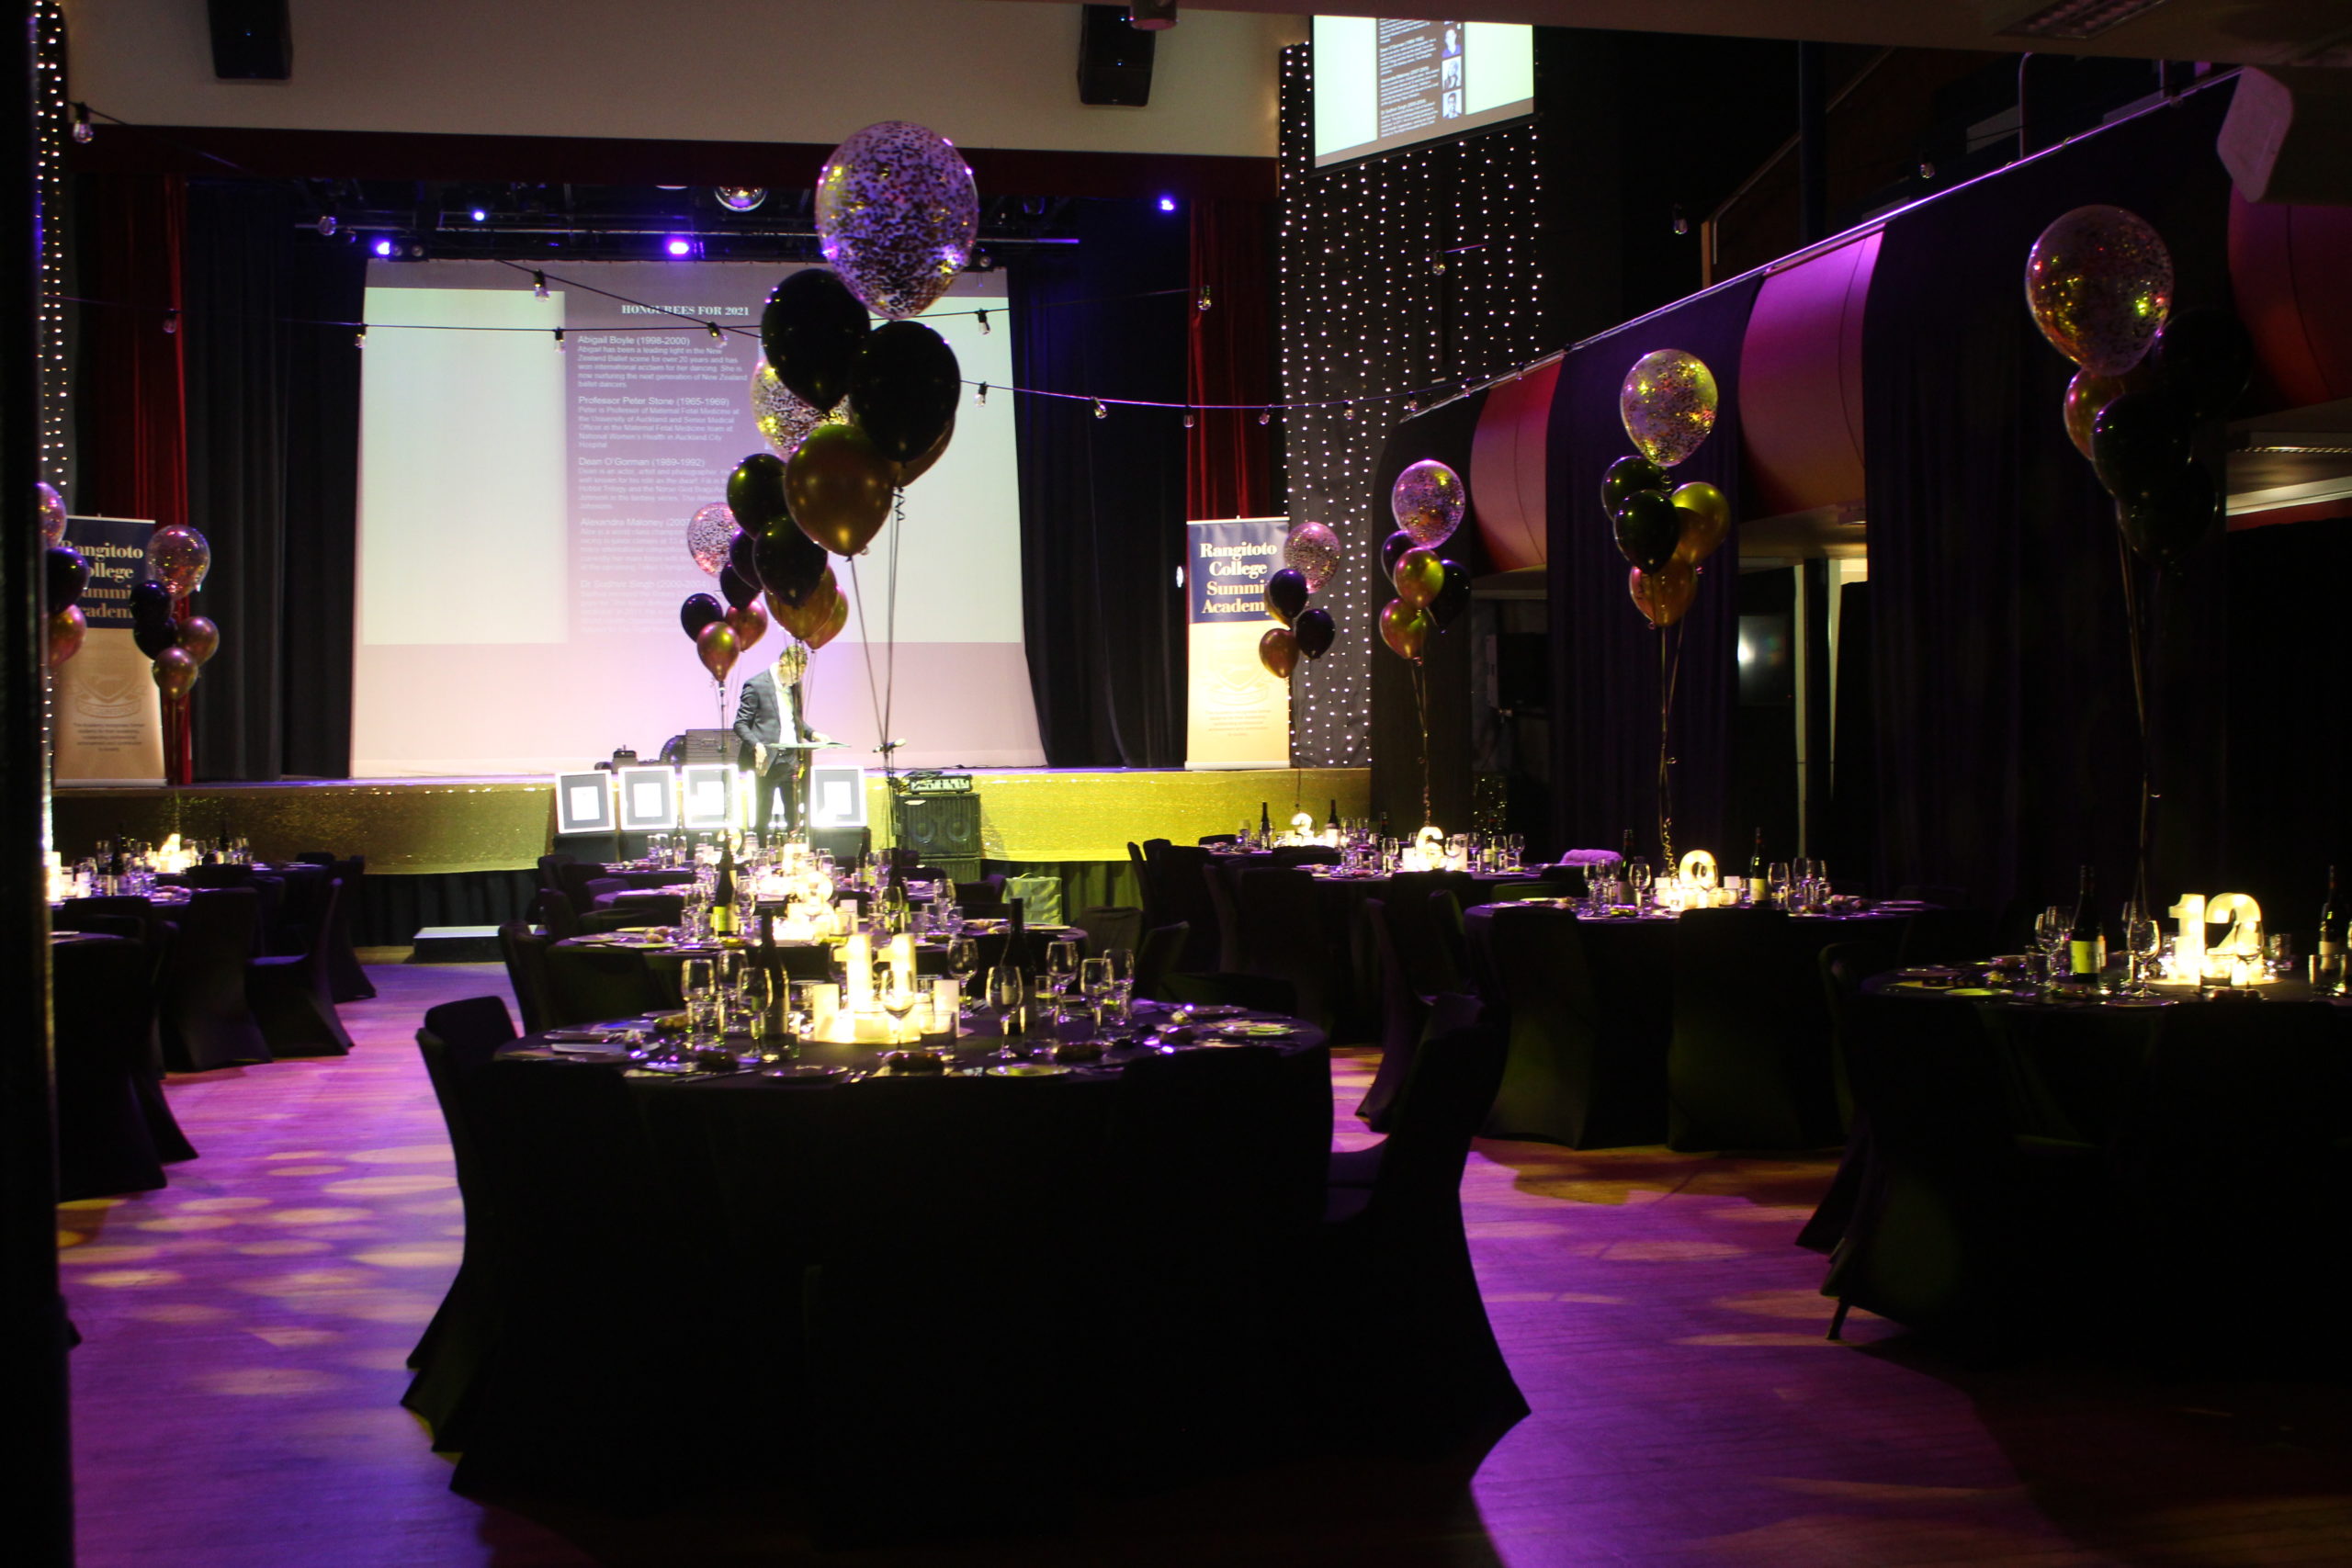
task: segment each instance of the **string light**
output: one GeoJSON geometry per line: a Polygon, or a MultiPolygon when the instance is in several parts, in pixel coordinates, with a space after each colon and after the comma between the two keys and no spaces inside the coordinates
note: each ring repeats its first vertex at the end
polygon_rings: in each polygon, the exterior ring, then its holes
{"type": "Polygon", "coordinates": [[[975,400],[977,406],[986,406],[989,386],[988,382],[982,381],[977,386],[975,400]]]}
{"type": "Polygon", "coordinates": [[[1272,409],[1261,409],[1258,417],[1258,423],[1261,426],[1269,425],[1272,419],[1272,409]]]}
{"type": "Polygon", "coordinates": [[[180,321],[180,312],[176,307],[165,309],[162,323],[162,330],[167,335],[174,335],[178,332],[180,321]]]}
{"type": "Polygon", "coordinates": [[[1187,409],[1182,417],[1182,427],[1188,431],[1195,428],[1195,415],[1192,410],[1187,409]]]}
{"type": "Polygon", "coordinates": [[[1207,312],[1212,307],[1211,285],[1204,283],[1201,288],[1195,302],[1195,310],[1200,312],[1207,312]]]}
{"type": "Polygon", "coordinates": [[[38,475],[71,499],[70,388],[66,357],[64,243],[63,142],[69,134],[75,142],[88,142],[92,134],[90,112],[85,104],[68,104],[64,96],[65,22],[58,0],[39,0],[31,17],[35,50],[34,168],[38,206],[35,360],[38,384],[38,475]]]}
{"type": "Polygon", "coordinates": [[[73,107],[74,115],[71,130],[72,138],[78,144],[87,144],[92,141],[95,133],[87,106],[77,102],[73,107]]]}
{"type": "Polygon", "coordinates": [[[363,322],[358,327],[354,338],[354,346],[359,348],[364,348],[367,344],[368,330],[367,324],[363,322]]]}
{"type": "Polygon", "coordinates": [[[983,335],[989,335],[991,332],[988,310],[982,309],[976,311],[978,331],[983,335]]]}
{"type": "Polygon", "coordinates": [[[565,344],[565,330],[560,327],[552,330],[553,344],[557,351],[561,352],[565,344]]]}
{"type": "Polygon", "coordinates": [[[715,342],[724,342],[725,334],[716,322],[706,322],[709,337],[715,342]]]}
{"type": "Polygon", "coordinates": [[[1099,420],[1107,418],[1107,407],[1102,400],[1098,399],[1093,401],[1093,415],[1099,420]]]}
{"type": "Polygon", "coordinates": [[[533,291],[535,298],[541,299],[549,299],[549,291],[544,271],[534,270],[533,275],[533,291]]]}

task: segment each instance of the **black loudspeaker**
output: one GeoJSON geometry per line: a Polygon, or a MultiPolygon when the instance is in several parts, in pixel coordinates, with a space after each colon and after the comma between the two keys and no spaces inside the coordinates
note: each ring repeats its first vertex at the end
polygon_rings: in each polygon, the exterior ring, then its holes
{"type": "Polygon", "coordinates": [[[291,44],[288,0],[208,0],[209,23],[216,78],[236,80],[285,80],[290,76],[291,44]]]}
{"type": "Polygon", "coordinates": [[[1078,74],[1080,100],[1084,105],[1141,107],[1148,105],[1154,60],[1156,34],[1129,26],[1124,6],[1089,5],[1084,6],[1078,74]]]}
{"type": "Polygon", "coordinates": [[[891,818],[896,845],[919,852],[921,863],[938,867],[961,880],[977,880],[983,855],[980,797],[977,795],[915,796],[895,795],[891,818]]]}

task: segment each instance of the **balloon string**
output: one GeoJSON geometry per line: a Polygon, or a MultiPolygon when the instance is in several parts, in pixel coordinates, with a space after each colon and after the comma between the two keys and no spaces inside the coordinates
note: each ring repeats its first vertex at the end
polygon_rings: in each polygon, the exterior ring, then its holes
{"type": "Polygon", "coordinates": [[[1663,866],[1669,869],[1675,863],[1672,847],[1672,811],[1670,737],[1670,716],[1679,677],[1679,657],[1683,643],[1679,626],[1659,629],[1661,696],[1657,778],[1659,822],[1659,839],[1663,866]],[[1671,656],[1668,648],[1669,637],[1672,642],[1671,656]]]}
{"type": "Polygon", "coordinates": [[[2134,699],[2140,746],[2140,803],[2135,851],[2134,897],[2144,916],[2148,913],[2148,863],[2153,819],[2153,750],[2147,705],[2143,637],[2138,588],[2128,542],[2119,529],[2116,540],[2122,577],[2134,699]]]}
{"type": "Polygon", "coordinates": [[[1422,816],[1424,827],[1433,822],[1430,738],[1425,669],[1420,659],[1413,660],[1411,674],[1419,722],[1420,748],[1422,816]]]}
{"type": "Polygon", "coordinates": [[[861,637],[861,648],[869,690],[869,699],[876,729],[877,746],[881,750],[886,779],[890,776],[893,755],[887,748],[888,739],[886,708],[876,683],[869,626],[864,607],[856,558],[851,557],[848,561],[852,583],[853,600],[856,607],[861,637]]]}

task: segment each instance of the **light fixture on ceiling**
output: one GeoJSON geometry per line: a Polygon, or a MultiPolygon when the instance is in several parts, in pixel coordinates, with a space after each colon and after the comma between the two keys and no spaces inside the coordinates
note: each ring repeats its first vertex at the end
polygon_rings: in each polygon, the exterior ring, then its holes
{"type": "Polygon", "coordinates": [[[2165,4],[2166,0],[2051,0],[2044,4],[2021,7],[2002,7],[1994,12],[1996,20],[1993,30],[2003,35],[2078,41],[2089,39],[2135,19],[2165,4]]]}
{"type": "Polygon", "coordinates": [[[1126,18],[1129,26],[1139,30],[1153,31],[1172,28],[1179,20],[1177,0],[1130,0],[1126,18]]]}

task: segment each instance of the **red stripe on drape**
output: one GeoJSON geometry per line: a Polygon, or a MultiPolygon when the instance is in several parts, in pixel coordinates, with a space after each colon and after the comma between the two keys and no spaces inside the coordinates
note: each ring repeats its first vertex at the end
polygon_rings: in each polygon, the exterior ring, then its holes
{"type": "Polygon", "coordinates": [[[1273,510],[1270,434],[1258,412],[1272,399],[1272,345],[1271,321],[1272,263],[1266,203],[1195,199],[1190,212],[1190,283],[1193,302],[1188,339],[1187,399],[1199,411],[1186,442],[1186,516],[1196,519],[1266,515],[1273,510]],[[1205,410],[1211,404],[1250,405],[1230,411],[1205,410]],[[1197,309],[1205,293],[1209,309],[1197,309]]]}
{"type": "Polygon", "coordinates": [[[79,441],[72,505],[81,513],[155,520],[160,525],[184,524],[188,519],[184,332],[165,333],[166,313],[184,310],[182,255],[186,214],[185,184],[179,176],[128,175],[91,176],[83,184],[79,293],[96,303],[80,308],[81,349],[74,388],[79,441]]]}

